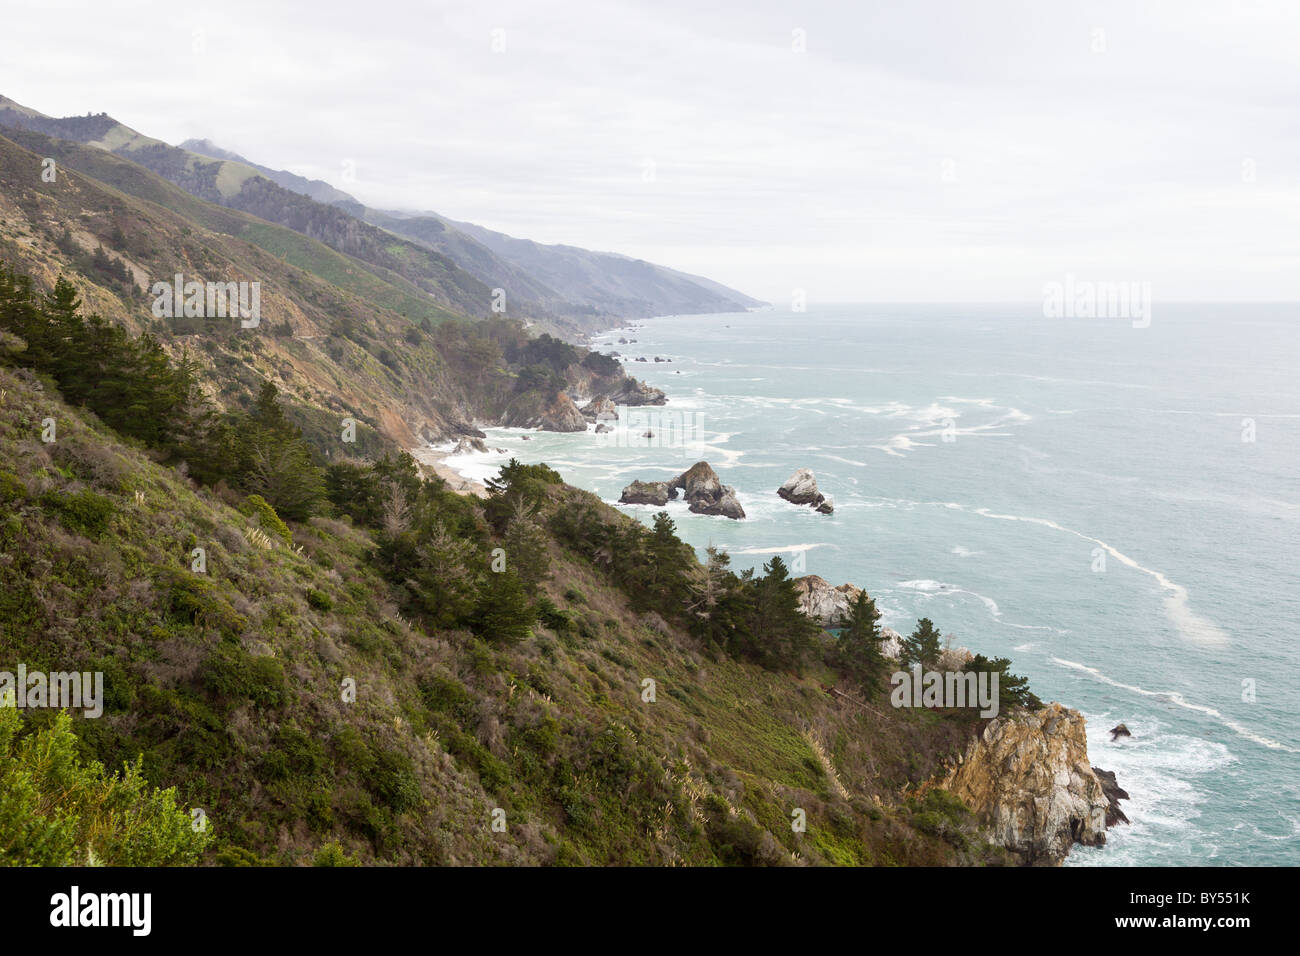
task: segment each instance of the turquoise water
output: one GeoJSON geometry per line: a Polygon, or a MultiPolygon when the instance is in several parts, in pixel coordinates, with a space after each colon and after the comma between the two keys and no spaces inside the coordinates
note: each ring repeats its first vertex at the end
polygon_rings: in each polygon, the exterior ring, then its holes
{"type": "MultiPolygon", "coordinates": [[[[680,503],[669,505],[681,535],[699,549],[711,542],[731,551],[734,567],[758,566],[778,552],[808,573],[865,587],[877,600],[887,625],[906,632],[923,615],[975,652],[1010,657],[1038,694],[1086,713],[1092,763],[1114,771],[1133,798],[1124,805],[1133,825],[1112,830],[1107,848],[1073,852],[1069,865],[1300,864],[1299,596],[1296,554],[1300,533],[1300,308],[1289,305],[1158,305],[1148,329],[1124,320],[1044,319],[1038,306],[841,306],[812,311],[659,318],[601,337],[598,346],[671,363],[628,363],[629,371],[668,392],[667,411],[688,425],[676,442],[671,418],[649,424],[661,437],[637,447],[601,436],[490,431],[490,443],[525,461],[548,461],[570,481],[614,502],[628,481],[670,477],[702,457],[737,489],[747,521],[690,515],[680,503]],[[787,504],[773,492],[799,466],[810,467],[837,507],[832,517],[787,504]],[[1113,744],[1105,730],[1122,720],[1134,735],[1113,744]]],[[[451,459],[450,464],[478,477],[496,469],[505,454],[451,459]]],[[[649,507],[626,509],[649,521],[649,507]]]]}

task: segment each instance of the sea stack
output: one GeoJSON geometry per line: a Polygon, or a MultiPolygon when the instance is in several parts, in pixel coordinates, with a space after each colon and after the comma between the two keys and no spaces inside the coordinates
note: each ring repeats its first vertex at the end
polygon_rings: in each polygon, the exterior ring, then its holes
{"type": "Polygon", "coordinates": [[[717,474],[706,461],[700,461],[670,482],[668,487],[682,490],[690,511],[701,514],[718,515],[737,520],[745,518],[745,513],[735,496],[734,488],[722,484],[717,474]]]}
{"type": "Polygon", "coordinates": [[[682,492],[691,512],[699,514],[722,516],[737,520],[745,518],[745,513],[735,496],[734,488],[722,484],[718,476],[707,462],[700,461],[685,472],[666,482],[649,482],[635,481],[623,490],[619,503],[663,505],[677,497],[678,489],[682,492]]]}
{"type": "Polygon", "coordinates": [[[834,511],[833,500],[819,492],[813,471],[807,468],[799,468],[777,491],[778,495],[789,502],[800,505],[810,505],[819,513],[830,514],[834,511]]]}

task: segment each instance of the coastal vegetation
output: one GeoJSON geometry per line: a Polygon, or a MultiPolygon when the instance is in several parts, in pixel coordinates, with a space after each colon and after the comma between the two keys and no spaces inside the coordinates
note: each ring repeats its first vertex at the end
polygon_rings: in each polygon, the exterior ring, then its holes
{"type": "MultiPolygon", "coordinates": [[[[40,295],[23,275],[0,272],[2,523],[0,527],[0,636],[6,654],[39,668],[100,670],[106,677],[106,716],[95,720],[33,712],[10,732],[20,749],[44,733],[78,754],[88,780],[114,780],[172,836],[148,862],[269,863],[997,863],[973,819],[898,796],[927,782],[967,743],[980,722],[973,713],[890,710],[875,607],[864,597],[837,638],[804,615],[783,559],[737,574],[718,550],[700,562],[664,512],[648,528],[563,482],[551,467],[509,462],[489,484],[486,500],[454,493],[398,448],[364,458],[332,457],[296,423],[274,385],[265,381],[248,409],[215,409],[197,388],[184,356],[173,361],[154,341],[82,313],[68,283],[40,295]],[[173,824],[198,809],[208,823],[202,840],[185,838],[173,824]],[[796,809],[811,821],[804,831],[790,826],[796,809]],[[46,419],[56,422],[55,440],[41,441],[46,419]],[[842,684],[856,703],[826,693],[842,684]]],[[[116,842],[91,821],[61,853],[112,859],[116,842]]]]}

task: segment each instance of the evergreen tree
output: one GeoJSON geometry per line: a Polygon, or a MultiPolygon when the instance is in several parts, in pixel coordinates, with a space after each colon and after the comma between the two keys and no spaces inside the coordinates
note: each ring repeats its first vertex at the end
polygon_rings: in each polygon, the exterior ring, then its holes
{"type": "Polygon", "coordinates": [[[876,689],[887,668],[887,663],[880,646],[881,635],[878,622],[881,616],[874,601],[864,591],[854,600],[846,627],[840,633],[832,653],[832,662],[835,667],[860,686],[869,697],[876,689]]]}
{"type": "Polygon", "coordinates": [[[908,666],[918,663],[922,665],[923,670],[930,670],[937,665],[941,652],[941,635],[928,618],[923,618],[918,621],[917,627],[908,638],[903,641],[903,662],[908,666]]]}
{"type": "Polygon", "coordinates": [[[755,580],[752,589],[753,601],[748,619],[751,644],[749,650],[764,666],[801,673],[812,649],[819,627],[800,610],[797,589],[782,558],[778,555],[763,566],[764,576],[755,580]]]}
{"type": "Polygon", "coordinates": [[[475,633],[491,642],[518,643],[526,639],[531,633],[531,626],[537,621],[537,610],[529,603],[527,591],[523,583],[515,573],[509,570],[504,572],[487,574],[471,619],[471,626],[475,633]]]}
{"type": "Polygon", "coordinates": [[[688,567],[697,563],[693,550],[677,537],[675,523],[666,512],[659,512],[654,517],[653,529],[644,540],[645,556],[641,569],[641,588],[635,605],[655,610],[667,618],[678,618],[689,601],[688,567]]]}
{"type": "Polygon", "coordinates": [[[1013,674],[1008,670],[1012,662],[1006,658],[997,658],[989,659],[981,655],[976,655],[966,665],[964,670],[969,673],[997,672],[999,676],[999,711],[1006,712],[1020,708],[1037,709],[1042,707],[1042,701],[1030,691],[1028,678],[1013,674]]]}
{"type": "Polygon", "coordinates": [[[263,496],[283,518],[302,521],[319,512],[325,498],[325,484],[322,472],[313,462],[310,450],[301,435],[300,429],[289,421],[280,405],[276,386],[268,381],[263,384],[252,414],[246,421],[236,426],[233,437],[241,473],[234,478],[245,490],[263,496]]]}
{"type": "Polygon", "coordinates": [[[729,645],[738,622],[743,619],[743,608],[740,604],[739,581],[729,568],[730,556],[713,545],[706,547],[706,560],[704,564],[692,563],[688,579],[688,618],[690,630],[708,646],[725,650],[729,645]]]}

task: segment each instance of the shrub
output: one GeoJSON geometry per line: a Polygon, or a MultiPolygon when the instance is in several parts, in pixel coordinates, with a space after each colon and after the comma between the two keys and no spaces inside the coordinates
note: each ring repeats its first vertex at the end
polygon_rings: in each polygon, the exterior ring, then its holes
{"type": "Polygon", "coordinates": [[[254,494],[248,496],[238,509],[245,515],[256,519],[262,529],[281,538],[288,545],[292,545],[292,534],[289,528],[281,519],[273,507],[263,498],[259,495],[254,494]]]}
{"type": "Polygon", "coordinates": [[[420,685],[426,705],[434,712],[447,715],[462,727],[474,726],[478,721],[479,715],[477,704],[465,688],[453,678],[446,678],[435,674],[425,678],[420,685]]]}
{"type": "Polygon", "coordinates": [[[418,805],[423,796],[411,760],[405,755],[393,750],[375,749],[373,766],[366,778],[365,785],[377,799],[397,813],[401,813],[418,805]]]}
{"type": "Polygon", "coordinates": [[[98,536],[107,530],[108,523],[115,510],[112,500],[88,490],[82,490],[70,495],[63,495],[53,491],[45,493],[41,498],[42,505],[58,513],[64,525],[70,529],[87,535],[98,536]]]}
{"type": "Polygon", "coordinates": [[[59,714],[51,726],[20,739],[22,718],[17,708],[0,707],[0,865],[76,866],[81,865],[138,866],[195,865],[209,840],[207,831],[195,831],[188,813],[177,805],[175,791],[150,788],[143,778],[141,761],[126,765],[121,776],[108,773],[100,762],[83,763],[78,753],[78,741],[68,714],[59,714]]]}
{"type": "Polygon", "coordinates": [[[307,603],[314,609],[324,612],[330,611],[333,607],[334,602],[330,596],[324,592],[314,589],[308,589],[306,596],[307,603]]]}
{"type": "Polygon", "coordinates": [[[249,627],[247,619],[238,613],[219,595],[216,584],[199,574],[165,569],[158,579],[159,589],[164,595],[164,607],[167,618],[173,622],[215,628],[228,638],[237,636],[249,627]]]}
{"type": "Polygon", "coordinates": [[[17,475],[7,471],[0,470],[0,501],[11,502],[23,499],[27,494],[27,489],[25,485],[17,475]]]}
{"type": "Polygon", "coordinates": [[[200,669],[200,680],[206,689],[219,698],[250,701],[259,706],[280,707],[288,695],[283,667],[279,661],[269,656],[253,657],[240,648],[230,645],[221,645],[204,662],[200,669]]]}
{"type": "Polygon", "coordinates": [[[360,865],[359,861],[345,852],[339,843],[335,841],[324,845],[314,854],[312,863],[313,867],[355,867],[360,865]]]}

